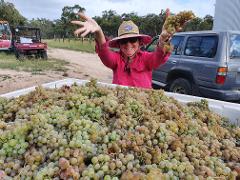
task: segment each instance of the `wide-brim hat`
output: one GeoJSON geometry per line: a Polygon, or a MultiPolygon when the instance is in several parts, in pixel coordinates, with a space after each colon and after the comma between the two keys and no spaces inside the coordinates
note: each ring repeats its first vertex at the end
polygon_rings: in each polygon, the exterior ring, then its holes
{"type": "Polygon", "coordinates": [[[119,48],[119,40],[128,38],[137,37],[140,39],[140,43],[141,45],[145,45],[151,42],[152,37],[147,35],[141,34],[140,35],[139,30],[138,26],[133,23],[134,22],[130,20],[128,21],[123,21],[121,25],[119,26],[118,33],[118,37],[114,38],[109,41],[109,46],[115,48],[119,48]]]}

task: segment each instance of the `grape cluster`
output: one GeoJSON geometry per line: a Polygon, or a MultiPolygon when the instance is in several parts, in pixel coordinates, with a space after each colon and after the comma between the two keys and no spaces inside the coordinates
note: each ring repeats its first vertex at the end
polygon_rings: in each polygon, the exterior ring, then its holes
{"type": "Polygon", "coordinates": [[[5,126],[4,130],[0,130],[0,135],[1,133],[0,140],[0,156],[13,157],[24,154],[28,146],[28,142],[26,140],[26,136],[30,127],[30,124],[27,122],[14,122],[16,123],[11,123],[5,126]]]}
{"type": "Polygon", "coordinates": [[[191,11],[182,11],[177,14],[172,16],[168,16],[164,24],[164,28],[168,33],[173,34],[176,32],[181,31],[181,30],[185,24],[186,23],[194,18],[195,18],[195,16],[193,12],[191,11]]]}
{"type": "MultiPolygon", "coordinates": [[[[181,31],[184,25],[195,17],[194,13],[191,11],[182,11],[175,15],[172,15],[167,17],[163,26],[163,30],[164,29],[170,34],[175,34],[173,33],[177,32],[181,31]]],[[[170,52],[172,48],[169,43],[164,45],[165,52],[170,52]]]]}
{"type": "Polygon", "coordinates": [[[73,85],[51,90],[39,87],[32,93],[13,99],[0,98],[0,179],[80,179],[84,180],[93,179],[115,180],[154,179],[212,179],[216,178],[225,179],[236,179],[240,174],[240,128],[231,124],[225,119],[209,110],[207,101],[203,100],[199,102],[182,105],[172,98],[165,96],[163,90],[147,90],[135,88],[110,88],[96,85],[96,81],[92,81],[84,86],[73,85]]]}

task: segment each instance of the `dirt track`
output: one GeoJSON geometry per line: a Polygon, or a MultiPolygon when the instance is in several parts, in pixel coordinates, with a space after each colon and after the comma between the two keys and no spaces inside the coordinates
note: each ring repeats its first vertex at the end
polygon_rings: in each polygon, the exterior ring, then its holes
{"type": "Polygon", "coordinates": [[[69,70],[65,74],[62,72],[45,72],[42,74],[37,75],[33,75],[27,72],[22,72],[10,70],[0,70],[0,94],[2,94],[16,90],[37,85],[41,85],[41,84],[54,81],[71,77],[72,78],[84,79],[97,78],[99,81],[104,82],[111,83],[112,77],[112,71],[104,66],[101,62],[99,58],[96,54],[92,54],[73,51],[69,50],[57,49],[49,49],[48,52],[49,57],[58,59],[62,59],[71,63],[67,67],[69,70]]]}

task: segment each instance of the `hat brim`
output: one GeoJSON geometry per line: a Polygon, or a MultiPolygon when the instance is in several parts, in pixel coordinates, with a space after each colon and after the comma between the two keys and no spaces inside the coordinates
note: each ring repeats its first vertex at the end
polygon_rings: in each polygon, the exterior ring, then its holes
{"type": "Polygon", "coordinates": [[[142,34],[126,34],[124,35],[123,35],[119,37],[114,38],[109,41],[109,47],[115,48],[119,48],[119,42],[118,42],[119,40],[133,37],[137,37],[141,39],[141,44],[146,45],[150,43],[152,39],[151,36],[146,35],[142,34]]]}

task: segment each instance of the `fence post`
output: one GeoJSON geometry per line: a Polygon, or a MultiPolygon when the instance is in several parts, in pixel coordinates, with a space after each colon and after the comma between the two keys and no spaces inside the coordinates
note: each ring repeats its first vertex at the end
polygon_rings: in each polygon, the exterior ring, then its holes
{"type": "Polygon", "coordinates": [[[89,38],[89,42],[91,45],[92,40],[92,36],[90,34],[89,38]]]}

